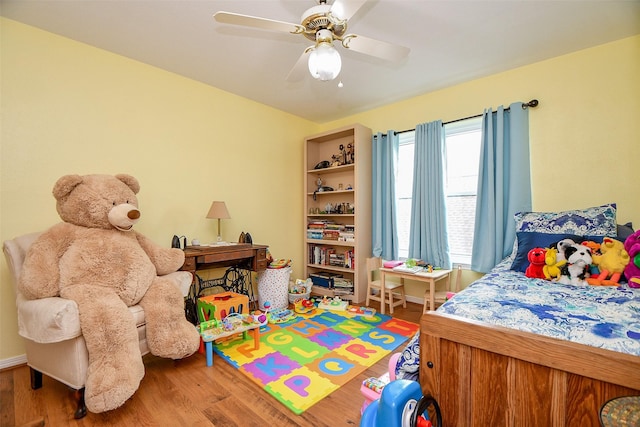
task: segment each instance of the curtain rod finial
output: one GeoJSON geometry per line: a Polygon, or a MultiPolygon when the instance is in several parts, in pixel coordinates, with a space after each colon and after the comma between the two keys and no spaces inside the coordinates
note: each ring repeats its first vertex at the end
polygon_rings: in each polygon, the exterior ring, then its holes
{"type": "Polygon", "coordinates": [[[524,103],[522,104],[522,108],[525,109],[530,108],[528,107],[534,108],[538,106],[539,102],[537,99],[533,99],[526,103],[524,103]]]}

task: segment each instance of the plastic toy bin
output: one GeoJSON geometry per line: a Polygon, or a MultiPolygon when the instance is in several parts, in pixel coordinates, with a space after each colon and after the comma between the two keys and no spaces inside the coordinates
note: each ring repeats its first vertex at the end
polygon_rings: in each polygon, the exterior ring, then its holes
{"type": "Polygon", "coordinates": [[[213,319],[222,320],[228,315],[232,313],[239,313],[241,314],[249,312],[249,305],[248,296],[231,292],[224,292],[222,293],[214,294],[198,298],[197,306],[198,318],[200,322],[213,319]]]}
{"type": "Polygon", "coordinates": [[[266,269],[258,274],[258,300],[260,309],[265,311],[264,303],[268,301],[272,309],[283,309],[288,307],[289,303],[288,297],[289,289],[288,291],[290,276],[292,271],[290,267],[278,269],[266,269]]]}

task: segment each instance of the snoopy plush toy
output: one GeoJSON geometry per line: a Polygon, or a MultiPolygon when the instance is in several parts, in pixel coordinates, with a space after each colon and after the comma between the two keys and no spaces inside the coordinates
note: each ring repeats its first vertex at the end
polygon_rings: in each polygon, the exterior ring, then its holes
{"type": "Polygon", "coordinates": [[[587,285],[586,278],[588,277],[589,267],[592,262],[592,258],[591,249],[585,245],[577,244],[572,244],[564,248],[564,256],[567,262],[561,269],[561,275],[558,283],[578,285],[587,285]]]}

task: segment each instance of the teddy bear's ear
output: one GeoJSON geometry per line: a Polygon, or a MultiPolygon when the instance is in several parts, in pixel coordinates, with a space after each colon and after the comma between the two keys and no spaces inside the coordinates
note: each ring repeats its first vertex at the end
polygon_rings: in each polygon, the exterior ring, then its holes
{"type": "Polygon", "coordinates": [[[81,175],[66,175],[58,179],[58,180],[55,184],[52,192],[56,200],[60,200],[72,192],[75,187],[82,183],[83,179],[81,175]]]}
{"type": "Polygon", "coordinates": [[[134,177],[130,175],[126,174],[118,174],[117,173],[116,178],[124,183],[136,194],[140,191],[140,186],[138,180],[134,177]]]}

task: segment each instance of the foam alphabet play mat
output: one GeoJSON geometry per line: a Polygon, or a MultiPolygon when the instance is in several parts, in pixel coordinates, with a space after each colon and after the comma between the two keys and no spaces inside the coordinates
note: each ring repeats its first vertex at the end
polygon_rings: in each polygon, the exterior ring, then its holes
{"type": "Polygon", "coordinates": [[[300,414],[399,347],[415,334],[420,325],[377,313],[372,316],[359,316],[345,312],[318,310],[311,313],[298,315],[288,323],[268,324],[260,335],[260,348],[255,350],[252,340],[231,342],[216,345],[214,349],[216,354],[241,371],[296,414],[300,414]]]}

